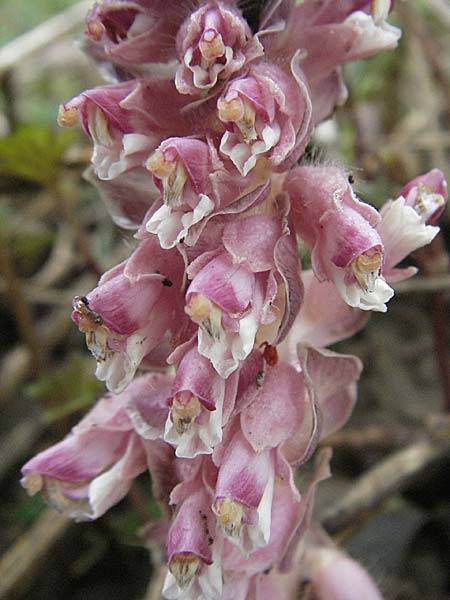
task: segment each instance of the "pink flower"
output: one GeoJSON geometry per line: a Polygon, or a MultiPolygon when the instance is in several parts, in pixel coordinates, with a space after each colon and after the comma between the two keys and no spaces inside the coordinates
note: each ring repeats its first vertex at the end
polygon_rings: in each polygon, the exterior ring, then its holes
{"type": "Polygon", "coordinates": [[[60,125],[71,127],[80,122],[84,130],[92,139],[94,146],[91,160],[96,174],[101,180],[110,180],[131,169],[142,167],[149,155],[170,132],[176,135],[187,135],[191,133],[194,120],[201,131],[205,130],[204,113],[198,110],[189,122],[179,111],[188,103],[177,92],[173,82],[160,76],[153,76],[146,79],[131,80],[116,84],[87,90],[60,107],[58,121],[60,125]]]}
{"type": "Polygon", "coordinates": [[[167,413],[166,399],[169,393],[172,379],[167,376],[149,374],[134,381],[124,393],[115,396],[109,395],[99,401],[91,411],[72,431],[63,441],[38,454],[24,465],[22,484],[31,496],[41,491],[48,503],[58,510],[78,520],[95,519],[103,514],[126,495],[134,478],[147,469],[147,453],[155,442],[143,442],[132,425],[135,420],[141,427],[144,422],[148,440],[156,440],[161,437],[167,413]]]}
{"type": "Polygon", "coordinates": [[[226,536],[244,552],[250,552],[256,548],[267,544],[270,538],[271,524],[271,513],[275,475],[275,467],[276,453],[271,448],[258,453],[254,452],[237,423],[231,427],[235,433],[226,439],[226,445],[221,452],[222,456],[219,461],[219,470],[214,499],[213,509],[219,523],[226,536]]]}
{"type": "Polygon", "coordinates": [[[343,299],[351,306],[366,310],[386,311],[385,302],[392,297],[393,292],[382,277],[384,254],[383,241],[377,228],[381,218],[375,209],[357,199],[344,173],[337,168],[315,167],[297,167],[288,175],[285,185],[293,206],[293,218],[296,231],[312,249],[312,267],[317,278],[322,281],[333,281],[343,299]]]}
{"type": "Polygon", "coordinates": [[[178,484],[172,492],[170,500],[171,504],[176,506],[175,516],[167,537],[167,551],[169,570],[164,583],[163,592],[164,597],[173,600],[180,598],[187,600],[202,598],[210,600],[220,597],[222,589],[222,575],[220,561],[221,539],[217,536],[214,516],[211,510],[211,496],[204,484],[203,478],[210,465],[200,462],[189,474],[189,478],[178,484]]]}
{"type": "Polygon", "coordinates": [[[296,51],[300,52],[300,64],[310,88],[313,110],[314,125],[331,115],[336,105],[342,104],[346,100],[347,92],[338,67],[348,62],[372,55],[382,50],[395,47],[401,34],[399,29],[386,23],[391,4],[389,0],[335,2],[331,0],[319,4],[314,0],[307,0],[299,4],[293,0],[285,0],[274,4],[275,8],[267,12],[262,23],[261,39],[267,56],[272,61],[283,64],[291,60],[296,51]]]}
{"type": "Polygon", "coordinates": [[[161,205],[154,211],[153,207],[146,218],[146,230],[151,233],[156,233],[163,248],[170,248],[182,241],[189,246],[194,246],[208,220],[216,215],[234,209],[229,205],[243,203],[241,210],[245,208],[244,198],[257,186],[263,183],[255,178],[237,176],[232,164],[225,164],[219,157],[212,140],[208,138],[204,141],[192,138],[170,138],[165,140],[151,156],[147,162],[147,167],[153,175],[155,183],[162,193],[161,205]]]}
{"type": "Polygon", "coordinates": [[[439,227],[428,225],[437,219],[443,210],[447,201],[447,184],[441,171],[434,169],[428,173],[415,178],[402,189],[400,197],[394,201],[390,200],[384,204],[381,210],[382,219],[377,228],[383,240],[386,256],[384,270],[386,279],[393,282],[403,280],[414,275],[417,271],[416,267],[396,268],[396,265],[412,252],[421,247],[430,243],[439,232],[439,227]]]}
{"type": "Polygon", "coordinates": [[[251,352],[257,335],[263,336],[262,342],[266,340],[266,327],[270,330],[272,337],[278,341],[282,339],[300,307],[302,288],[294,238],[287,224],[286,213],[287,207],[281,200],[278,207],[270,209],[273,214],[255,214],[241,218],[241,222],[231,221],[221,230],[223,247],[200,256],[189,266],[188,273],[193,279],[186,293],[186,311],[194,322],[199,325],[198,340],[199,353],[210,359],[214,367],[222,377],[228,377],[251,352]]]}
{"type": "Polygon", "coordinates": [[[72,317],[86,337],[87,344],[97,362],[96,376],[107,384],[108,389],[117,393],[123,390],[132,379],[142,360],[164,340],[179,334],[182,329],[183,320],[181,287],[184,267],[181,257],[173,250],[169,261],[167,254],[161,250],[154,238],[149,238],[138,247],[128,260],[107,272],[99,281],[99,286],[84,297],[75,297],[72,317]],[[165,306],[162,312],[160,306],[165,306]]]}
{"type": "Polygon", "coordinates": [[[263,49],[257,38],[254,38],[247,23],[238,10],[230,4],[218,1],[206,3],[191,14],[181,27],[177,36],[177,46],[179,58],[181,63],[176,74],[175,81],[178,91],[183,94],[197,94],[208,91],[216,86],[219,81],[225,81],[235,73],[241,70],[247,63],[263,54],[263,49]]]}
{"type": "Polygon", "coordinates": [[[268,159],[272,167],[286,167],[287,159],[292,164],[305,148],[310,136],[311,107],[307,89],[298,70],[295,77],[290,77],[277,67],[269,63],[258,63],[250,66],[248,74],[233,80],[226,87],[217,104],[219,118],[225,126],[226,130],[221,139],[220,150],[223,155],[229,157],[241,174],[245,176],[256,166],[258,160],[268,159]]]}
{"type": "Polygon", "coordinates": [[[164,439],[175,446],[177,456],[191,458],[201,454],[210,454],[215,446],[219,444],[222,438],[222,430],[226,424],[234,406],[237,384],[237,377],[230,376],[226,381],[218,375],[210,361],[198,353],[195,339],[184,346],[178,348],[169,360],[171,363],[178,362],[177,356],[184,352],[178,365],[169,400],[170,410],[166,423],[164,439]]]}
{"type": "Polygon", "coordinates": [[[407,206],[411,206],[421,217],[422,221],[428,225],[435,222],[442,213],[448,200],[448,190],[447,183],[442,172],[438,169],[434,169],[423,175],[418,176],[411,181],[401,190],[400,195],[405,198],[407,206]]]}
{"type": "Polygon", "coordinates": [[[87,28],[86,33],[93,46],[87,49],[101,64],[111,60],[114,74],[128,80],[130,75],[140,75],[144,73],[151,73],[151,63],[162,63],[176,58],[174,40],[187,6],[187,2],[161,2],[161,0],[103,0],[96,2],[87,16],[87,28]]]}

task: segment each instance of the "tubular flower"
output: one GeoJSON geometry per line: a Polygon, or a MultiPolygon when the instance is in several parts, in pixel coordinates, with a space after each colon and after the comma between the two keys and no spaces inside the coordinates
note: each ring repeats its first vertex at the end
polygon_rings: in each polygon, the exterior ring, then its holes
{"type": "Polygon", "coordinates": [[[180,256],[172,252],[172,260],[168,260],[154,240],[150,239],[141,244],[128,260],[109,271],[100,280],[98,286],[84,297],[74,298],[72,317],[82,333],[86,334],[86,342],[97,363],[96,377],[107,383],[108,388],[116,393],[121,391],[128,385],[144,358],[178,328],[183,320],[180,289],[183,270],[183,264],[180,256]],[[162,316],[158,309],[162,302],[166,306],[162,316]]]}
{"type": "Polygon", "coordinates": [[[382,276],[384,257],[383,241],[376,228],[381,218],[376,210],[356,198],[344,172],[336,168],[310,167],[298,167],[287,176],[285,187],[291,200],[296,231],[312,249],[312,264],[315,275],[322,281],[333,281],[342,297],[349,305],[366,310],[386,311],[385,302],[392,298],[393,292],[382,276]]]}
{"type": "Polygon", "coordinates": [[[235,73],[241,70],[247,63],[263,54],[263,49],[259,41],[253,36],[247,23],[238,10],[230,4],[216,1],[206,3],[189,16],[181,27],[177,36],[177,48],[181,64],[176,73],[175,81],[178,91],[183,94],[197,94],[208,91],[216,86],[219,81],[226,81],[235,73]]]}
{"type": "Polygon", "coordinates": [[[280,69],[274,66],[260,63],[251,66],[247,75],[231,81],[218,100],[217,107],[219,120],[225,125],[226,130],[221,139],[220,150],[223,155],[229,157],[241,174],[245,176],[256,166],[258,160],[268,159],[274,168],[286,162],[288,158],[293,162],[309,141],[310,102],[307,90],[300,78],[289,77],[280,69]]]}
{"type": "Polygon", "coordinates": [[[209,219],[227,210],[233,210],[231,205],[236,204],[260,186],[260,179],[239,177],[220,159],[213,142],[209,137],[206,141],[189,138],[169,138],[162,143],[149,158],[146,164],[148,171],[152,172],[154,183],[161,193],[160,206],[150,210],[145,224],[147,232],[157,234],[162,248],[170,248],[182,241],[189,246],[194,245],[209,219]]]}
{"type": "Polygon", "coordinates": [[[222,438],[222,431],[233,408],[235,399],[237,381],[235,376],[225,380],[218,375],[209,360],[199,354],[194,341],[190,348],[183,356],[178,365],[169,401],[170,413],[167,418],[164,439],[175,446],[177,456],[191,458],[201,454],[210,454],[222,438]]]}
{"type": "Polygon", "coordinates": [[[23,476],[22,484],[31,496],[40,491],[54,508],[78,520],[95,520],[126,495],[134,478],[147,469],[147,453],[155,442],[145,441],[138,435],[133,426],[133,420],[145,425],[148,440],[156,440],[162,436],[163,425],[167,414],[166,398],[170,390],[171,377],[149,374],[134,381],[124,393],[114,396],[110,395],[101,400],[97,404],[63,441],[42,452],[26,463],[22,469],[23,476]]]}

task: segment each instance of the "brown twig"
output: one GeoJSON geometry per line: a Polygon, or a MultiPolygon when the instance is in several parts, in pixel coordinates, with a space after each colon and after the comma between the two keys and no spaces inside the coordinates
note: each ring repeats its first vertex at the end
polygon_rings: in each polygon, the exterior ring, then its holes
{"type": "Polygon", "coordinates": [[[33,577],[53,546],[62,536],[72,522],[67,517],[58,513],[53,509],[48,508],[37,519],[30,529],[26,531],[0,559],[0,599],[7,600],[24,594],[30,586],[33,577]]]}
{"type": "Polygon", "coordinates": [[[92,3],[88,0],[84,0],[42,23],[32,30],[18,37],[0,49],[0,74],[10,70],[25,60],[36,56],[36,54],[42,51],[62,38],[81,28],[84,22],[86,14],[92,3]]]}
{"type": "Polygon", "coordinates": [[[145,595],[144,600],[161,600],[161,592],[165,577],[167,572],[167,568],[165,564],[161,564],[156,567],[149,584],[145,595]]]}
{"type": "Polygon", "coordinates": [[[338,431],[326,437],[323,441],[323,446],[330,446],[333,448],[346,448],[357,449],[373,447],[381,449],[390,449],[406,446],[411,440],[411,435],[415,433],[411,428],[399,425],[390,426],[382,425],[371,425],[360,429],[362,428],[338,431]]]}
{"type": "Polygon", "coordinates": [[[4,278],[5,286],[5,294],[7,298],[9,307],[15,317],[21,338],[29,350],[32,358],[32,364],[35,376],[43,372],[46,360],[45,351],[37,333],[36,324],[29,305],[23,292],[21,281],[16,275],[10,250],[6,234],[0,236],[0,272],[4,278]]]}
{"type": "Polygon", "coordinates": [[[86,264],[90,269],[99,278],[103,273],[104,269],[98,264],[91,251],[91,246],[89,238],[74,208],[77,182],[76,184],[67,172],[54,187],[52,190],[57,206],[61,209],[63,217],[72,228],[77,241],[77,246],[78,250],[83,257],[86,264]]]}
{"type": "Polygon", "coordinates": [[[396,283],[393,286],[396,294],[422,293],[446,292],[450,291],[450,274],[440,274],[436,275],[432,275],[425,277],[420,275],[404,281],[396,283]]]}
{"type": "MultiPolygon", "coordinates": [[[[435,357],[440,376],[443,395],[443,402],[445,410],[450,411],[450,355],[448,342],[449,338],[447,318],[447,308],[448,304],[445,296],[442,291],[435,291],[431,297],[431,308],[435,357]]],[[[442,236],[438,236],[425,248],[421,249],[416,252],[416,260],[427,277],[440,276],[448,275],[450,261],[450,257],[443,240],[442,236]]]]}
{"type": "Polygon", "coordinates": [[[387,498],[405,489],[412,481],[416,479],[437,460],[447,455],[450,451],[450,420],[446,418],[436,426],[434,434],[426,437],[392,454],[362,475],[352,486],[350,491],[337,501],[323,514],[322,523],[327,532],[331,534],[337,534],[372,512],[387,498]]]}

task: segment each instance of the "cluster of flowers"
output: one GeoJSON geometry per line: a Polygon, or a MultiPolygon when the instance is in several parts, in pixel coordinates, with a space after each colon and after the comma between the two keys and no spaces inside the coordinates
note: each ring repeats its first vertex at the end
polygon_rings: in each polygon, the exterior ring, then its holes
{"type": "Polygon", "coordinates": [[[94,291],[74,299],[73,317],[97,362],[96,375],[110,391],[63,441],[36,456],[23,467],[23,484],[30,494],[41,491],[50,504],[79,520],[97,518],[126,495],[135,477],[149,468],[155,498],[161,503],[166,519],[148,537],[165,540],[168,571],[162,595],[168,599],[268,599],[289,597],[288,578],[309,577],[319,598],[340,598],[339,590],[352,590],[359,599],[381,597],[366,573],[315,531],[310,523],[315,484],[328,475],[327,457],[321,459],[302,498],[294,483],[294,469],[310,458],[320,440],[344,424],[354,404],[361,363],[356,357],[336,354],[325,347],[354,334],[366,323],[370,310],[383,311],[394,292],[388,283],[414,275],[414,267],[396,267],[412,251],[430,242],[439,230],[431,224],[443,209],[448,195],[442,173],[436,169],[413,180],[379,212],[356,197],[348,173],[337,167],[298,165],[315,125],[327,118],[347,96],[340,72],[341,64],[396,46],[400,31],[386,22],[391,2],[384,0],[276,0],[266,4],[254,35],[235,2],[223,0],[202,2],[162,0],[104,0],[96,2],[87,19],[87,49],[113,83],[84,92],[61,107],[59,121],[64,127],[80,123],[93,142],[91,180],[97,185],[116,224],[136,231],[137,246],[129,258],[103,275],[94,291]],[[297,247],[298,237],[311,249],[312,270],[302,272],[297,247]]]}

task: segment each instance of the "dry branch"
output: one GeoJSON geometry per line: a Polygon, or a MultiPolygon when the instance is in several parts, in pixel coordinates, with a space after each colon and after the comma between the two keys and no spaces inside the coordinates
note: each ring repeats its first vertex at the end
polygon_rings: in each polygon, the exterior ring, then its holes
{"type": "Polygon", "coordinates": [[[370,469],[353,484],[351,490],[326,511],[322,519],[322,524],[329,534],[334,534],[340,532],[375,509],[388,497],[403,490],[413,481],[419,478],[425,470],[438,460],[450,453],[450,421],[445,417],[437,427],[434,434],[416,442],[403,449],[396,452],[370,469]]]}
{"type": "Polygon", "coordinates": [[[71,522],[67,517],[58,513],[53,509],[47,508],[40,516],[28,531],[26,531],[0,559],[0,600],[9,600],[13,597],[17,597],[25,592],[29,586],[34,575],[53,546],[62,536],[71,522]]]}
{"type": "Polygon", "coordinates": [[[51,18],[30,31],[18,37],[0,49],[0,75],[12,69],[25,60],[36,56],[36,54],[42,51],[62,38],[78,30],[85,20],[86,14],[93,3],[89,0],[84,0],[51,18]]]}

